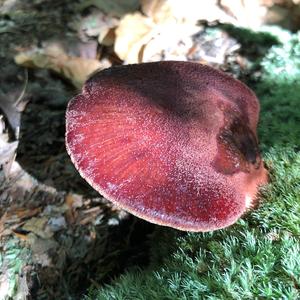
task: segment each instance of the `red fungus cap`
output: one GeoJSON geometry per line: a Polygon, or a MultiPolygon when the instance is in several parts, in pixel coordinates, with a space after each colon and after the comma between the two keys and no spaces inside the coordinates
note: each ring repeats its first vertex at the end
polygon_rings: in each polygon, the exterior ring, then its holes
{"type": "Polygon", "coordinates": [[[81,94],[73,98],[69,103],[66,115],[66,141],[68,153],[79,172],[97,191],[120,207],[139,217],[154,223],[188,231],[207,231],[219,229],[233,224],[254,202],[257,194],[258,186],[267,182],[267,174],[260,157],[257,142],[256,129],[259,112],[259,103],[253,92],[242,83],[224,73],[207,66],[194,63],[168,61],[124,66],[107,69],[94,75],[86,82],[81,94]]]}

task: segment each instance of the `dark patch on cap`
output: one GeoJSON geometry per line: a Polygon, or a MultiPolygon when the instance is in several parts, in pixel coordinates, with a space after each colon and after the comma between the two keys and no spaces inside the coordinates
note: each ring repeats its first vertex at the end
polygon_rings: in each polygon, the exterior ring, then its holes
{"type": "Polygon", "coordinates": [[[218,147],[218,151],[213,163],[214,168],[219,172],[225,174],[231,175],[237,172],[250,172],[250,167],[252,166],[257,170],[260,166],[261,160],[257,140],[255,135],[246,123],[242,121],[242,119],[234,116],[229,124],[221,128],[219,133],[217,137],[218,147]]]}

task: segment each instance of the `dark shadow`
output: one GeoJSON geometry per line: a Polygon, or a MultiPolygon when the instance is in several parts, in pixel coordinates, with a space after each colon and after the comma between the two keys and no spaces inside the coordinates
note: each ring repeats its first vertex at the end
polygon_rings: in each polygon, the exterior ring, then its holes
{"type": "MultiPolygon", "coordinates": [[[[149,253],[152,248],[148,238],[157,226],[132,216],[118,222],[114,225],[107,225],[107,220],[115,214],[107,209],[104,214],[105,218],[100,225],[94,227],[95,238],[91,244],[86,238],[90,230],[89,225],[81,226],[76,232],[80,234],[75,238],[71,229],[62,231],[55,234],[55,240],[60,245],[66,245],[65,251],[66,259],[62,269],[42,268],[37,268],[36,272],[38,279],[33,279],[32,294],[38,294],[42,291],[48,290],[48,296],[56,297],[53,291],[66,293],[63,297],[59,294],[60,299],[67,299],[68,295],[72,295],[73,299],[82,299],[82,295],[87,293],[87,289],[94,283],[103,284],[108,283],[113,279],[118,277],[128,269],[135,268],[145,268],[149,263],[149,253]],[[80,254],[81,249],[86,249],[86,253],[82,258],[80,254]],[[68,244],[71,240],[73,244],[71,249],[68,244]]],[[[87,197],[99,197],[98,193],[92,189],[80,175],[73,165],[65,149],[65,114],[67,103],[76,92],[72,87],[63,82],[52,73],[44,70],[29,71],[29,84],[27,92],[31,100],[22,115],[22,121],[17,160],[26,171],[41,182],[54,187],[59,191],[73,191],[87,197]]],[[[48,199],[48,195],[40,194],[35,200],[35,205],[44,206],[42,199],[48,199]]],[[[50,205],[57,205],[56,201],[45,201],[50,205]]],[[[27,198],[26,203],[30,203],[31,198],[27,198]]]]}
{"type": "Polygon", "coordinates": [[[118,224],[110,226],[96,226],[95,229],[96,238],[85,258],[79,261],[76,257],[75,251],[69,257],[68,266],[63,272],[64,279],[68,287],[70,294],[74,297],[71,299],[82,299],[82,295],[86,294],[88,289],[100,285],[109,284],[113,279],[117,278],[126,271],[135,268],[145,268],[150,264],[149,255],[151,248],[149,238],[156,226],[130,215],[129,219],[123,220],[118,224]]]}
{"type": "Polygon", "coordinates": [[[132,0],[129,4],[124,1],[120,1],[116,4],[111,1],[99,1],[99,8],[96,7],[98,1],[66,0],[55,0],[47,1],[18,1],[14,3],[12,8],[4,13],[0,12],[0,21],[3,21],[0,37],[0,42],[1,46],[0,53],[12,57],[16,52],[15,46],[21,47],[41,46],[42,42],[53,39],[63,41],[67,44],[69,40],[78,39],[78,34],[77,32],[79,23],[78,19],[78,15],[85,15],[97,8],[101,13],[101,7],[105,7],[104,11],[109,15],[121,17],[132,10],[135,11],[140,5],[133,5],[132,0]],[[12,50],[4,53],[4,49],[12,50]]]}
{"type": "MultiPolygon", "coordinates": [[[[160,63],[154,62],[155,63],[138,64],[127,66],[117,66],[94,74],[88,81],[86,87],[87,93],[96,93],[96,86],[102,86],[107,88],[107,97],[116,97],[121,91],[123,97],[127,97],[131,107],[135,107],[135,103],[137,103],[137,110],[141,109],[142,104],[149,111],[159,119],[159,114],[163,115],[163,119],[174,118],[184,123],[192,122],[194,120],[201,121],[202,117],[205,121],[208,117],[204,110],[208,103],[206,97],[200,97],[201,93],[210,94],[216,89],[222,94],[230,100],[236,103],[243,112],[243,107],[238,99],[239,97],[235,91],[235,86],[231,77],[208,66],[195,63],[165,61],[160,63]]],[[[120,102],[122,106],[122,97],[115,100],[120,102]]]]}
{"type": "MultiPolygon", "coordinates": [[[[68,295],[72,295],[73,299],[81,299],[93,282],[101,283],[109,283],[112,279],[117,277],[128,269],[135,267],[145,268],[149,263],[149,252],[151,247],[149,243],[149,235],[154,231],[154,225],[132,216],[126,219],[118,220],[117,212],[112,211],[108,208],[103,207],[104,219],[96,226],[75,224],[55,234],[55,240],[64,251],[53,255],[53,260],[65,262],[60,268],[55,265],[51,268],[37,267],[35,277],[31,279],[32,283],[32,295],[38,295],[43,291],[47,290],[49,299],[68,299],[68,295]],[[94,231],[94,238],[92,242],[87,238],[90,234],[91,230],[94,231]],[[114,218],[115,213],[116,224],[108,224],[109,218],[114,218]],[[81,255],[80,251],[87,251],[81,255]]],[[[55,188],[61,192],[57,198],[53,198],[49,193],[42,191],[35,191],[36,195],[27,195],[19,201],[21,206],[27,205],[31,208],[44,207],[48,205],[59,206],[64,203],[65,192],[73,191],[86,197],[99,197],[98,193],[92,189],[80,175],[73,165],[65,149],[65,114],[67,103],[76,92],[72,87],[63,82],[50,72],[43,70],[29,71],[29,84],[27,88],[27,97],[30,97],[30,101],[22,115],[22,120],[17,160],[26,171],[39,181],[55,188]]],[[[19,229],[19,234],[28,234],[19,229]]]]}
{"type": "Polygon", "coordinates": [[[22,115],[20,137],[17,160],[27,172],[40,181],[54,187],[60,191],[72,191],[89,196],[97,196],[97,194],[81,177],[74,167],[65,149],[65,112],[67,104],[75,92],[72,87],[65,84],[49,72],[44,70],[29,73],[29,84],[27,90],[27,96],[30,97],[30,101],[22,115]]]}

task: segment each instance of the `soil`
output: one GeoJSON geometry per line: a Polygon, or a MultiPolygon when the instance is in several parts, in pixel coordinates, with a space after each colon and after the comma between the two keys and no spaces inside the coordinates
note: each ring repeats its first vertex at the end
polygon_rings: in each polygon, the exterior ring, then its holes
{"type": "MultiPolygon", "coordinates": [[[[37,249],[40,242],[29,243],[29,232],[17,226],[12,235],[1,237],[1,248],[4,250],[10,239],[17,235],[26,239],[18,241],[18,247],[31,247],[34,257],[28,261],[21,271],[27,278],[25,283],[30,290],[28,294],[23,290],[23,296],[33,299],[81,299],[93,285],[105,284],[129,268],[136,266],[145,266],[148,261],[148,237],[154,229],[153,225],[128,215],[112,206],[96,192],[83,180],[75,169],[65,149],[64,135],[65,131],[65,113],[67,102],[78,92],[70,83],[48,70],[29,70],[26,91],[24,97],[28,103],[22,114],[19,144],[16,159],[24,170],[38,182],[37,190],[26,197],[16,199],[10,196],[8,201],[0,200],[2,217],[4,212],[12,213],[12,209],[39,209],[41,213],[35,214],[35,218],[43,218],[46,214],[45,209],[51,206],[52,210],[61,208],[65,201],[67,195],[80,195],[83,205],[75,211],[91,211],[100,206],[102,211],[89,220],[82,219],[79,223],[68,224],[46,240],[56,245],[47,252],[47,259],[51,260],[50,264],[40,262],[41,252],[37,249]],[[45,186],[52,190],[45,192],[45,186]],[[57,253],[50,253],[54,248],[57,253]],[[93,236],[92,241],[87,238],[93,236]],[[98,224],[94,221],[98,218],[98,224]]],[[[72,26],[79,16],[76,7],[77,1],[40,1],[14,1],[14,10],[9,10],[0,16],[0,69],[1,92],[11,98],[21,94],[25,80],[24,68],[17,66],[14,61],[14,56],[21,50],[40,45],[49,40],[76,41],[80,42],[72,26]]],[[[11,140],[14,140],[11,127],[9,129],[11,140]]],[[[6,185],[3,183],[1,190],[6,191],[6,185]]],[[[46,239],[42,239],[44,246],[46,239]]],[[[60,216],[64,216],[63,211],[60,216]]]]}
{"type": "MultiPolygon", "coordinates": [[[[26,69],[17,65],[14,60],[15,55],[32,47],[42,47],[45,41],[60,41],[65,47],[67,53],[76,53],[82,41],[76,27],[80,19],[92,13],[90,9],[78,11],[79,0],[38,0],[32,1],[0,0],[0,6],[4,3],[0,17],[0,102],[18,98],[25,90],[22,100],[26,107],[22,114],[16,161],[21,165],[23,175],[19,178],[10,178],[8,182],[0,181],[0,250],[6,251],[11,240],[17,249],[29,248],[32,253],[16,274],[17,282],[15,290],[28,299],[80,299],[91,289],[110,282],[128,269],[136,267],[145,267],[149,261],[149,252],[152,235],[157,227],[127,214],[114,206],[91,188],[80,176],[71,162],[65,148],[65,111],[68,102],[78,91],[69,81],[46,69],[26,69]],[[20,281],[27,287],[20,290],[20,281]]],[[[190,60],[200,60],[199,51],[204,49],[209,63],[233,74],[237,77],[247,77],[247,55],[258,55],[265,50],[246,47],[242,57],[236,50],[244,42],[231,38],[225,31],[220,34],[216,33],[214,24],[204,24],[204,29],[194,37],[195,45],[189,55],[190,60]],[[222,59],[216,63],[216,59],[222,49],[222,59]]],[[[108,59],[111,65],[121,63],[110,47],[93,46],[97,45],[96,38],[84,41],[93,45],[88,51],[95,51],[94,56],[108,59]]],[[[4,112],[0,111],[3,116],[11,142],[16,141],[15,132],[4,112]]]]}

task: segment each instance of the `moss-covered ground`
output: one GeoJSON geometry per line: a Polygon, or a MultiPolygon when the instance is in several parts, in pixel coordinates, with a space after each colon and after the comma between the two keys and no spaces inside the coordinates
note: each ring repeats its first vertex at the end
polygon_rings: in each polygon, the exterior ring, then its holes
{"type": "MultiPolygon", "coordinates": [[[[292,34],[272,28],[270,32],[280,42],[275,44],[257,61],[253,61],[248,83],[257,94],[261,102],[261,113],[259,131],[262,153],[267,167],[270,173],[270,184],[261,191],[260,203],[259,207],[246,215],[234,225],[226,229],[208,233],[185,233],[158,226],[148,247],[151,247],[151,263],[145,270],[132,269],[103,288],[90,291],[89,299],[166,299],[300,299],[300,138],[300,34],[292,34]]],[[[252,44],[265,42],[260,37],[256,42],[252,33],[252,44]]]]}

